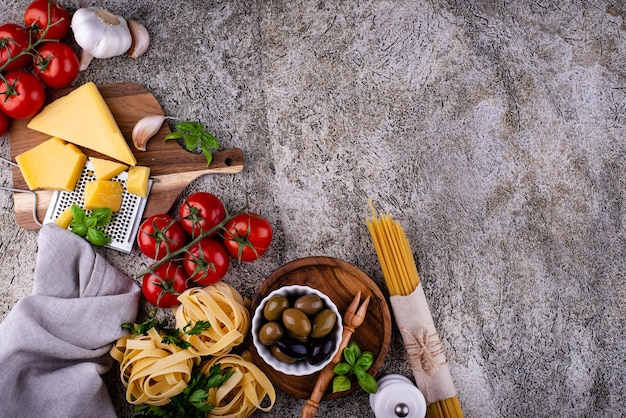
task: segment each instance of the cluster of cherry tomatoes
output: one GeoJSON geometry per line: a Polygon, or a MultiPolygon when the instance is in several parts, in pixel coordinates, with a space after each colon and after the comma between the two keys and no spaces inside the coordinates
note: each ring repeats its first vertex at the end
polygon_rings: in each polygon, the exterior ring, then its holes
{"type": "Polygon", "coordinates": [[[247,211],[238,213],[228,219],[223,202],[216,196],[207,192],[197,192],[184,199],[179,209],[178,219],[166,214],[154,215],[146,219],[140,226],[137,237],[138,248],[145,255],[157,261],[142,278],[142,291],[147,301],[158,307],[167,308],[178,304],[177,296],[188,288],[197,285],[204,286],[220,281],[229,270],[231,258],[246,262],[254,261],[263,255],[269,247],[273,236],[272,228],[268,220],[256,213],[247,211]]]}
{"type": "Polygon", "coordinates": [[[70,30],[70,16],[68,11],[55,0],[34,0],[26,7],[23,23],[7,23],[0,25],[0,136],[6,132],[10,119],[27,119],[38,113],[45,103],[45,87],[59,89],[67,86],[75,80],[79,72],[80,64],[77,54],[68,44],[63,42],[70,30]]]}

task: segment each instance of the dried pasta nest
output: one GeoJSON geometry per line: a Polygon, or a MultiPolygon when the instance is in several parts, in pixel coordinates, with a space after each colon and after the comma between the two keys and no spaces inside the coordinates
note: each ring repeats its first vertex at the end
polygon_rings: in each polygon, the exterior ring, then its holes
{"type": "Polygon", "coordinates": [[[179,394],[185,389],[190,378],[194,364],[198,364],[200,359],[188,350],[184,350],[173,344],[165,344],[161,342],[163,337],[156,329],[152,328],[144,335],[124,337],[117,340],[110,352],[113,358],[120,363],[120,378],[126,389],[126,401],[132,404],[146,404],[160,406],[169,402],[171,398],[179,394]]]}
{"type": "Polygon", "coordinates": [[[219,356],[229,353],[236,346],[242,343],[250,327],[250,315],[242,297],[233,287],[222,281],[202,288],[191,288],[182,293],[178,298],[181,303],[175,310],[176,327],[180,329],[191,323],[191,327],[198,321],[208,321],[212,326],[197,335],[184,335],[183,339],[192,345],[187,349],[197,356],[219,356]]]}
{"type": "Polygon", "coordinates": [[[212,358],[201,363],[199,367],[203,373],[208,374],[212,366],[219,364],[223,370],[228,368],[235,372],[221,387],[209,389],[207,401],[216,407],[208,413],[206,417],[237,418],[243,418],[248,417],[258,409],[267,412],[272,409],[276,397],[274,388],[268,378],[256,365],[252,363],[248,351],[242,356],[231,354],[212,358]]]}

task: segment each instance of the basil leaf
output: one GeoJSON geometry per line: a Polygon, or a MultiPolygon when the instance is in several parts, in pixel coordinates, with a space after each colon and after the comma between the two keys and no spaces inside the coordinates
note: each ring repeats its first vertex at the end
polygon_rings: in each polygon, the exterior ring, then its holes
{"type": "Polygon", "coordinates": [[[80,224],[84,223],[86,215],[84,210],[79,206],[76,204],[72,204],[71,211],[74,222],[75,221],[80,224]]]}
{"type": "Polygon", "coordinates": [[[366,371],[370,369],[374,361],[374,358],[373,353],[366,351],[361,354],[361,355],[357,360],[355,364],[361,367],[366,371]]]}
{"type": "Polygon", "coordinates": [[[363,379],[366,374],[365,370],[360,366],[356,365],[355,364],[352,368],[352,372],[359,380],[363,379]]]}
{"type": "Polygon", "coordinates": [[[82,237],[84,237],[87,235],[88,229],[83,223],[79,223],[75,221],[72,221],[70,225],[71,231],[76,234],[82,237]]]}
{"type": "Polygon", "coordinates": [[[214,135],[205,131],[201,132],[200,133],[200,139],[202,143],[208,147],[216,149],[217,148],[219,148],[219,144],[217,140],[214,135]]]}
{"type": "Polygon", "coordinates": [[[95,228],[89,228],[87,231],[87,238],[90,243],[95,246],[103,246],[109,243],[109,238],[101,231],[95,228]]]}
{"type": "Polygon", "coordinates": [[[362,378],[358,379],[358,382],[362,389],[369,393],[376,393],[378,390],[378,386],[377,382],[375,378],[369,374],[365,374],[362,378]]]}
{"type": "Polygon", "coordinates": [[[346,376],[336,376],[333,380],[333,393],[345,391],[350,389],[351,387],[351,383],[350,379],[346,376]]]}
{"type": "Polygon", "coordinates": [[[185,145],[188,151],[194,151],[197,147],[199,143],[199,139],[196,135],[188,134],[184,136],[184,139],[185,145]]]}
{"type": "Polygon", "coordinates": [[[176,125],[176,129],[180,131],[188,132],[192,132],[196,131],[201,130],[204,128],[200,123],[196,122],[180,122],[176,125]]]}
{"type": "Polygon", "coordinates": [[[356,360],[360,354],[360,350],[357,344],[353,342],[350,342],[346,348],[344,350],[343,354],[345,359],[347,363],[351,365],[355,364],[356,360]]]}
{"type": "Polygon", "coordinates": [[[179,139],[183,137],[185,135],[184,132],[176,131],[166,135],[164,138],[165,141],[173,139],[179,139]]]}
{"type": "Polygon", "coordinates": [[[93,217],[89,216],[90,217],[87,217],[84,223],[87,228],[95,228],[97,224],[97,219],[93,217]]]}
{"type": "Polygon", "coordinates": [[[102,226],[106,225],[110,221],[112,214],[112,210],[109,208],[98,208],[93,211],[91,216],[96,219],[96,226],[102,226]]]}
{"type": "Polygon", "coordinates": [[[201,145],[201,149],[203,154],[204,154],[207,161],[207,167],[212,161],[212,153],[205,145],[201,145]]]}
{"type": "Polygon", "coordinates": [[[344,362],[341,362],[337,364],[333,370],[335,374],[340,375],[347,375],[350,371],[351,368],[350,365],[344,362]]]}

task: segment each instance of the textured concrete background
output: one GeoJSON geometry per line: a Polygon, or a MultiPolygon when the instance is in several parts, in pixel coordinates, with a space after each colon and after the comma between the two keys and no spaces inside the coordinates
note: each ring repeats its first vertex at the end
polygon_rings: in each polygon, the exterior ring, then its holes
{"type": "MultiPolygon", "coordinates": [[[[261,262],[234,266],[226,280],[251,297],[262,280],[283,263],[305,256],[323,255],[341,258],[361,268],[386,290],[364,221],[369,198],[402,223],[411,242],[433,315],[444,343],[463,410],[468,417],[540,416],[613,417],[626,415],[626,253],[625,246],[626,8],[624,4],[601,1],[363,1],[345,2],[122,0],[99,3],[115,12],[145,23],[153,38],[150,51],[137,61],[124,57],[94,62],[75,84],[134,81],[151,89],[168,115],[204,122],[226,147],[243,148],[247,167],[238,175],[205,176],[189,186],[185,194],[198,190],[214,191],[233,210],[242,206],[247,191],[253,208],[268,216],[275,228],[275,243],[261,262]]],[[[31,292],[37,234],[15,226],[11,194],[0,192],[0,320],[19,298],[31,292]]],[[[322,405],[319,417],[372,417],[366,394],[361,392],[322,405]]],[[[380,374],[399,373],[410,376],[396,329],[389,355],[380,374]]],[[[136,252],[128,256],[104,250],[109,260],[131,276],[146,261],[136,252]]],[[[273,412],[256,416],[296,417],[304,402],[281,394],[273,412]]],[[[3,0],[2,21],[19,20],[28,1],[3,0]]],[[[1,167],[2,185],[12,185],[9,168],[1,167]]],[[[9,156],[8,139],[1,139],[0,153],[9,156]]],[[[114,397],[123,393],[111,378],[114,397]]],[[[87,5],[68,1],[69,8],[87,5]]],[[[120,400],[120,416],[128,413],[120,400]]]]}

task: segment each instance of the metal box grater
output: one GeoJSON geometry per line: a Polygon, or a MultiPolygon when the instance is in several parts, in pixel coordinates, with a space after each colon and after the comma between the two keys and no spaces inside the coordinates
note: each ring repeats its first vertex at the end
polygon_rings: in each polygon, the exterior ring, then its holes
{"type": "MultiPolygon", "coordinates": [[[[147,199],[126,192],[126,183],[128,172],[124,171],[110,180],[122,182],[124,189],[121,207],[119,211],[112,214],[111,221],[101,230],[110,237],[111,241],[106,247],[127,253],[131,253],[147,201],[147,199]]],[[[53,222],[69,207],[75,203],[83,208],[84,202],[84,189],[86,183],[95,179],[92,163],[88,159],[73,192],[57,191],[53,194],[43,224],[53,222]]],[[[150,178],[148,188],[151,189],[153,182],[150,178]]]]}

